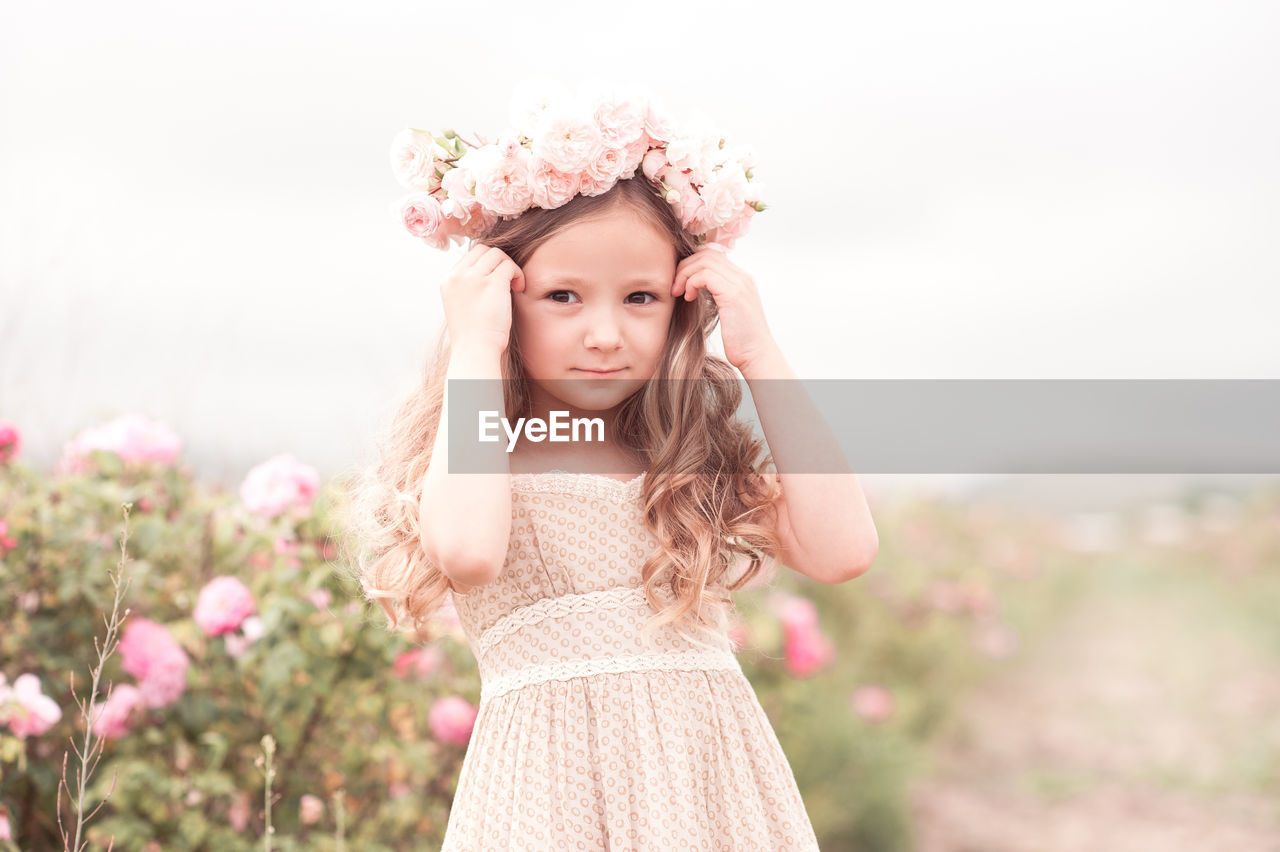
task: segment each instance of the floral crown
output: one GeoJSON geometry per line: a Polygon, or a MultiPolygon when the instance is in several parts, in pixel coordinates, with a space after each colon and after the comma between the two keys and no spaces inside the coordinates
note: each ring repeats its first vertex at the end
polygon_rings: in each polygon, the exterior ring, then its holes
{"type": "Polygon", "coordinates": [[[702,115],[684,123],[673,122],[657,99],[641,93],[608,91],[571,94],[555,83],[528,80],[517,87],[510,104],[510,126],[493,142],[471,142],[449,129],[440,134],[408,127],[396,135],[389,156],[397,180],[411,192],[395,203],[396,216],[410,234],[443,251],[468,238],[478,238],[500,219],[511,219],[533,207],[556,209],[577,195],[592,196],[607,192],[619,180],[633,178],[638,170],[673,207],[681,223],[697,245],[716,244],[727,249],[745,232],[753,215],[765,209],[753,177],[754,152],[746,146],[727,146],[722,134],[702,115]]]}

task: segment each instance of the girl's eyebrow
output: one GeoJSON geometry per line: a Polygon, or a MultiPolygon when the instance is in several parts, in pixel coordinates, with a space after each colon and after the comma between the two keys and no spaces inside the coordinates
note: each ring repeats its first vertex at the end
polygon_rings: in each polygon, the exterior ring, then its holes
{"type": "MultiPolygon", "coordinates": [[[[555,276],[546,280],[546,285],[568,285],[581,286],[589,282],[574,276],[555,276]]],[[[628,286],[632,286],[638,284],[647,284],[653,286],[660,286],[661,283],[658,277],[640,276],[632,279],[624,283],[628,286]]]]}

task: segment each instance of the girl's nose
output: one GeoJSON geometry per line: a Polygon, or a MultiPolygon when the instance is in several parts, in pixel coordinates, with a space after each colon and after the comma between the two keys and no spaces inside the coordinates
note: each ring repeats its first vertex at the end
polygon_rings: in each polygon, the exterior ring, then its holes
{"type": "Polygon", "coordinates": [[[589,319],[584,342],[588,347],[597,348],[616,348],[620,342],[620,325],[610,314],[602,312],[589,319]]]}

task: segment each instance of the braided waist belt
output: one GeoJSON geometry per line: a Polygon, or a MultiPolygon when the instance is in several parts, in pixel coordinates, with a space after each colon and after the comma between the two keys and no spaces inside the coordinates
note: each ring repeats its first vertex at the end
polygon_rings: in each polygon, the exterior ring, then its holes
{"type": "Polygon", "coordinates": [[[711,647],[703,647],[677,633],[669,624],[654,631],[648,644],[641,635],[641,627],[654,615],[641,588],[620,587],[599,591],[545,598],[513,610],[483,632],[472,645],[481,678],[481,702],[535,683],[600,674],[656,670],[741,670],[728,636],[699,634],[699,639],[711,647]]]}

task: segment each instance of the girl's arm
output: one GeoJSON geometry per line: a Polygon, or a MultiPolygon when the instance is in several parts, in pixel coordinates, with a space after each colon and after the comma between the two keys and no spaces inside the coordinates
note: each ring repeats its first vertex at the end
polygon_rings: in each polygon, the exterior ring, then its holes
{"type": "MultiPolygon", "coordinates": [[[[508,473],[449,473],[448,465],[449,379],[485,379],[483,389],[491,398],[484,407],[503,411],[500,353],[489,347],[464,345],[451,351],[445,384],[444,403],[434,444],[432,460],[424,477],[420,507],[420,535],[424,551],[454,583],[460,593],[465,594],[471,586],[485,585],[498,577],[505,561],[511,529],[511,477],[508,473]]],[[[501,443],[492,445],[505,457],[501,443]]],[[[468,392],[469,401],[477,395],[468,392]]]]}
{"type": "Polygon", "coordinates": [[[772,343],[757,357],[738,367],[746,379],[784,490],[777,503],[778,532],[783,541],[782,563],[818,581],[836,583],[852,580],[868,570],[878,551],[878,535],[865,496],[834,434],[777,347],[772,343]],[[832,473],[787,473],[795,468],[846,470],[832,473]]]}

